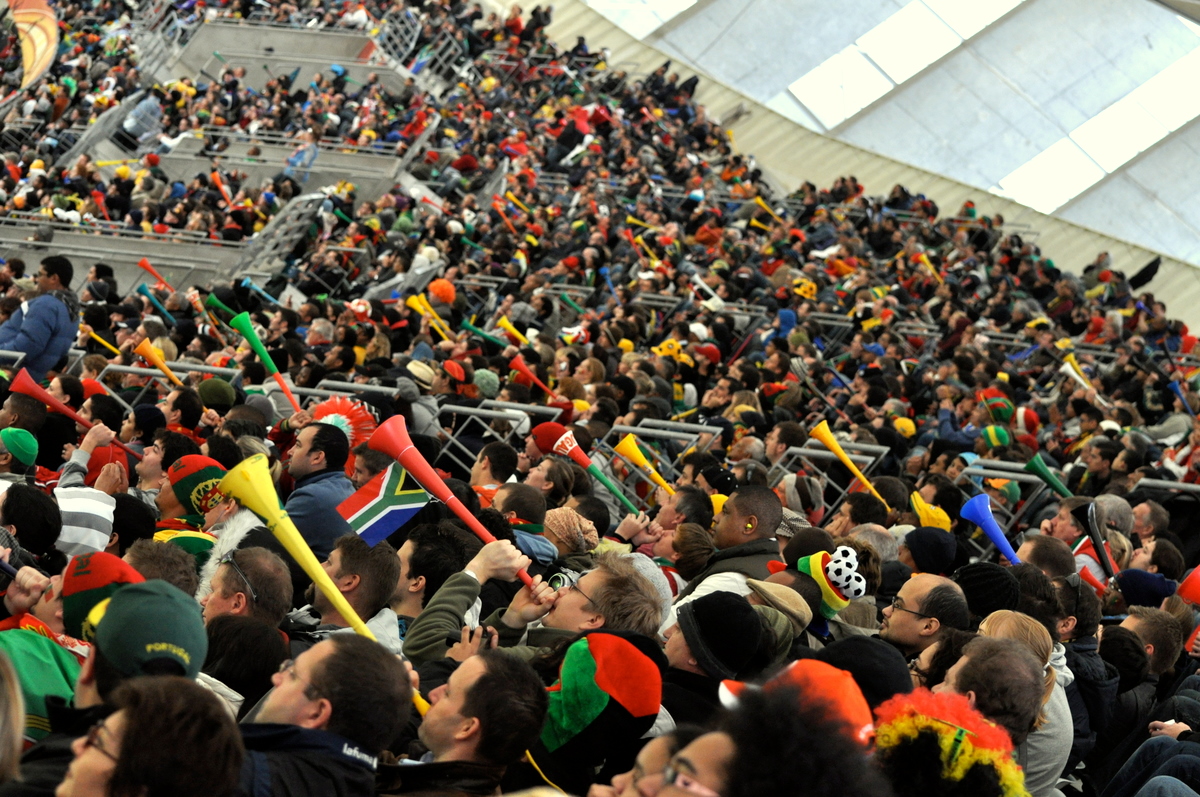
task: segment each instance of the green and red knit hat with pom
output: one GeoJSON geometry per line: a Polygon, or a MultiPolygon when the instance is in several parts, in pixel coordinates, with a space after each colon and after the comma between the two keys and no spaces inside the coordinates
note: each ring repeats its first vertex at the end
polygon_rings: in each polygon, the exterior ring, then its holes
{"type": "Polygon", "coordinates": [[[222,500],[222,495],[219,490],[219,483],[226,473],[225,468],[215,460],[202,455],[188,455],[180,458],[168,468],[167,475],[173,491],[187,515],[202,515],[222,500]]]}

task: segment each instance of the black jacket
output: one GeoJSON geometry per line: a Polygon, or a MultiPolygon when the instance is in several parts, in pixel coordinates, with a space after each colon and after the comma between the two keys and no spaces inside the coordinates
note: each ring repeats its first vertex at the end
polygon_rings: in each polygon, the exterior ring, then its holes
{"type": "Polygon", "coordinates": [[[336,734],[289,725],[262,723],[240,725],[246,752],[238,792],[245,797],[373,797],[377,758],[364,752],[352,742],[336,734]]]}
{"type": "Polygon", "coordinates": [[[697,674],[673,667],[666,670],[663,677],[662,705],[670,714],[677,725],[689,724],[705,726],[721,707],[718,693],[720,681],[709,676],[697,674]]]}
{"type": "Polygon", "coordinates": [[[464,761],[443,762],[416,764],[382,765],[376,776],[376,790],[380,797],[421,792],[428,793],[487,796],[496,793],[505,771],[504,767],[464,761]]]}
{"type": "Polygon", "coordinates": [[[1119,675],[1114,667],[1103,660],[1098,654],[1098,641],[1095,636],[1074,640],[1065,645],[1066,663],[1076,678],[1065,690],[1077,729],[1066,771],[1072,771],[1075,765],[1095,747],[1097,738],[1107,727],[1112,717],[1113,707],[1117,700],[1119,675]]]}
{"type": "Polygon", "coordinates": [[[60,697],[53,696],[45,698],[51,733],[23,754],[20,767],[23,780],[19,782],[9,782],[0,786],[0,797],[51,797],[63,779],[74,757],[71,745],[79,737],[85,735],[91,726],[107,717],[112,711],[111,707],[102,705],[86,709],[75,709],[60,697]]]}

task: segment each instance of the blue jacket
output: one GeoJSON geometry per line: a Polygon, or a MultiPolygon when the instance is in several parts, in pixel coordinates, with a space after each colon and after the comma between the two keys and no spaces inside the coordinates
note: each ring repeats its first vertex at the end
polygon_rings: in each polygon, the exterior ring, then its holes
{"type": "Polygon", "coordinates": [[[23,365],[35,381],[39,380],[65,356],[73,344],[78,328],[78,321],[72,318],[66,305],[52,294],[42,294],[20,307],[0,329],[0,349],[24,352],[26,356],[23,365]]]}
{"type": "Polygon", "coordinates": [[[344,472],[327,470],[305,476],[296,482],[296,487],[287,500],[285,507],[301,535],[311,548],[318,559],[323,561],[331,552],[337,539],[353,532],[350,526],[337,510],[338,505],[355,491],[352,483],[344,472]]]}

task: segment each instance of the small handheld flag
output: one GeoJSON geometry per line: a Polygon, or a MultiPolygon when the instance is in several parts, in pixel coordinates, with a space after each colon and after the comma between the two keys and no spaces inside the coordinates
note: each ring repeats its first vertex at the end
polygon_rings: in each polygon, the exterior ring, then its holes
{"type": "Polygon", "coordinates": [[[431,496],[421,487],[405,489],[406,471],[398,464],[394,463],[384,471],[378,474],[339,505],[338,511],[356,533],[372,546],[391,535],[428,503],[431,496]]]}

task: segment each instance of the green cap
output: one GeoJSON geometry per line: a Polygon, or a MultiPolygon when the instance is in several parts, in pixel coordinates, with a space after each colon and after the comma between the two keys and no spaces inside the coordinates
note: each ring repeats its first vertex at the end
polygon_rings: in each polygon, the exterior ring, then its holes
{"type": "Polygon", "coordinates": [[[197,601],[176,587],[164,581],[155,579],[122,587],[109,599],[93,608],[89,619],[102,612],[96,625],[95,646],[125,678],[145,674],[145,665],[159,658],[179,662],[188,678],[196,678],[207,655],[208,643],[201,608],[197,601]]]}
{"type": "Polygon", "coordinates": [[[12,454],[16,460],[27,466],[32,466],[38,455],[38,441],[28,430],[12,427],[0,430],[0,442],[8,453],[12,454]]]}

